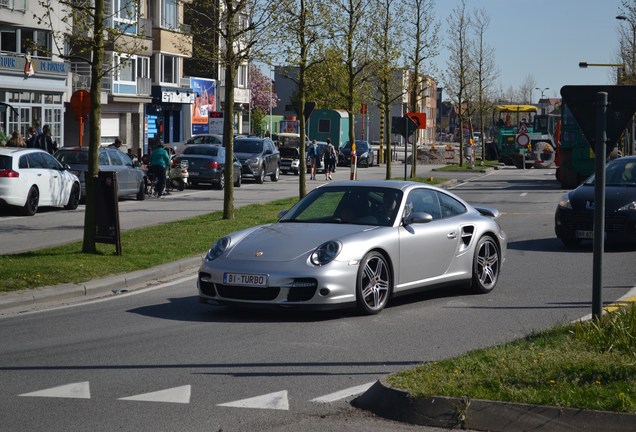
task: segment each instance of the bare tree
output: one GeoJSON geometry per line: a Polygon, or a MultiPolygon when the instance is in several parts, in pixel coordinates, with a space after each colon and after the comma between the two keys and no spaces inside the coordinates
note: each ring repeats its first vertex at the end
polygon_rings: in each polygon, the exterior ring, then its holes
{"type": "Polygon", "coordinates": [[[495,62],[494,49],[485,43],[485,34],[490,24],[490,18],[484,9],[480,9],[475,12],[473,21],[474,37],[471,46],[472,57],[476,75],[475,88],[477,93],[475,102],[478,116],[479,130],[481,133],[481,146],[482,162],[485,158],[485,115],[492,107],[493,86],[499,75],[495,62]]]}
{"type": "Polygon", "coordinates": [[[532,93],[537,86],[536,80],[533,74],[529,74],[525,76],[524,80],[520,86],[518,90],[518,101],[521,103],[528,104],[532,103],[532,93]]]}
{"type": "MultiPolygon", "coordinates": [[[[327,24],[327,10],[324,2],[317,0],[288,0],[283,2],[274,27],[276,31],[276,39],[279,43],[278,47],[278,55],[273,54],[274,58],[285,62],[289,69],[285,75],[297,85],[296,98],[297,112],[299,117],[300,131],[300,155],[305,155],[306,132],[306,121],[304,110],[306,102],[308,73],[323,61],[320,53],[320,45],[326,35],[324,31],[327,24]]],[[[302,174],[299,178],[299,197],[301,198],[306,195],[306,176],[302,174]]],[[[306,173],[306,158],[300,157],[300,173],[306,173]]]]}
{"type": "MultiPolygon", "coordinates": [[[[439,36],[441,24],[435,17],[435,0],[407,0],[405,7],[410,12],[406,15],[405,28],[407,36],[407,68],[412,70],[408,83],[408,108],[409,112],[416,112],[418,101],[426,94],[427,88],[422,83],[421,71],[423,71],[425,63],[439,54],[439,48],[440,40],[439,36]]],[[[415,138],[412,144],[413,163],[411,167],[411,177],[416,178],[416,161],[417,143],[415,138]]]]}
{"type": "Polygon", "coordinates": [[[633,84],[636,80],[636,0],[621,0],[618,11],[618,18],[627,25],[620,25],[618,29],[619,35],[619,54],[621,63],[627,66],[621,78],[622,84],[633,84]]]}
{"type": "MultiPolygon", "coordinates": [[[[86,201],[82,253],[96,253],[96,236],[98,171],[98,155],[101,138],[101,92],[103,79],[123,63],[129,61],[128,57],[140,50],[142,39],[132,27],[137,26],[139,6],[137,1],[121,2],[121,10],[106,10],[104,0],[38,0],[44,12],[42,16],[34,16],[40,25],[50,28],[58,55],[62,58],[74,62],[87,64],[90,69],[90,109],[88,117],[89,127],[89,147],[88,170],[85,177],[86,201]],[[112,19],[116,16],[130,18],[129,24],[112,19]],[[105,59],[106,52],[116,53],[116,57],[112,59],[105,59]],[[57,21],[65,25],[62,30],[56,30],[57,21]]],[[[37,45],[37,41],[27,41],[33,46],[37,45]]]]}
{"type": "Polygon", "coordinates": [[[460,158],[459,165],[463,167],[464,150],[464,139],[463,134],[465,118],[465,112],[467,105],[467,91],[470,85],[470,72],[469,43],[467,32],[471,22],[469,17],[466,12],[466,0],[461,0],[460,2],[447,18],[447,22],[449,26],[447,47],[450,54],[447,64],[448,68],[445,78],[449,96],[457,108],[459,123],[459,128],[460,158]]]}
{"type": "MultiPolygon", "coordinates": [[[[391,155],[391,126],[390,107],[397,100],[401,99],[403,95],[402,79],[395,80],[396,75],[402,73],[402,69],[398,63],[402,55],[403,34],[401,26],[405,19],[405,10],[400,0],[375,0],[372,4],[372,12],[377,22],[376,30],[370,34],[372,45],[371,49],[375,64],[373,68],[376,71],[372,80],[374,84],[369,96],[381,110],[384,121],[384,125],[381,130],[380,153],[386,148],[386,154],[391,155]]],[[[392,179],[391,164],[387,160],[386,167],[386,179],[392,179]]]]}
{"type": "Polygon", "coordinates": [[[251,60],[257,58],[269,41],[265,36],[266,27],[271,24],[277,11],[278,1],[270,0],[195,0],[191,3],[185,2],[184,6],[194,34],[201,36],[194,45],[193,53],[198,60],[213,67],[220,67],[224,78],[225,88],[223,109],[224,113],[223,133],[226,150],[223,219],[234,219],[233,151],[234,143],[234,100],[235,80],[240,66],[245,65],[251,60]]]}
{"type": "Polygon", "coordinates": [[[369,34],[375,30],[369,15],[369,3],[365,0],[330,0],[330,16],[332,20],[330,31],[330,47],[344,66],[346,73],[346,81],[342,83],[336,83],[338,93],[346,102],[345,106],[349,116],[349,140],[351,144],[355,143],[355,131],[354,127],[356,107],[359,107],[364,89],[368,84],[370,68],[372,60],[369,54],[369,34]]]}

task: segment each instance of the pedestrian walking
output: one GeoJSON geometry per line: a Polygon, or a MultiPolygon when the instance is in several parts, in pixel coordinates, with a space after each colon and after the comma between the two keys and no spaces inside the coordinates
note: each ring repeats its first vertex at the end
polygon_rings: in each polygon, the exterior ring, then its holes
{"type": "Polygon", "coordinates": [[[150,154],[148,171],[157,178],[156,189],[157,197],[159,198],[163,197],[166,181],[166,171],[170,164],[170,158],[162,143],[157,140],[157,145],[150,154]]]}
{"type": "Polygon", "coordinates": [[[324,157],[325,172],[326,180],[333,180],[332,175],[335,171],[335,167],[337,156],[335,148],[331,142],[330,137],[326,139],[327,144],[325,152],[324,157]]]}
{"type": "Polygon", "coordinates": [[[57,143],[52,139],[50,127],[48,124],[43,126],[42,132],[37,138],[36,147],[44,150],[53,155],[57,149],[57,143]]]}
{"type": "Polygon", "coordinates": [[[311,146],[309,150],[310,168],[310,180],[316,180],[315,173],[316,175],[316,167],[318,163],[320,157],[317,142],[314,138],[311,146]]]}
{"type": "Polygon", "coordinates": [[[35,127],[32,126],[27,129],[27,133],[25,141],[28,148],[33,148],[37,145],[36,144],[37,135],[35,127]]]}
{"type": "Polygon", "coordinates": [[[120,138],[118,136],[113,143],[108,146],[110,148],[120,149],[121,145],[122,147],[122,142],[120,138]]]}

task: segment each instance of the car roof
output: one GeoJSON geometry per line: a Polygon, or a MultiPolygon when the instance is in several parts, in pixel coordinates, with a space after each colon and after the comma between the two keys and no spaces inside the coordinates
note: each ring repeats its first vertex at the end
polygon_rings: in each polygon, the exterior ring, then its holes
{"type": "Polygon", "coordinates": [[[20,147],[6,147],[2,146],[4,147],[0,147],[0,154],[3,155],[11,155],[18,152],[29,153],[37,152],[41,152],[48,153],[41,149],[32,148],[20,147]]]}
{"type": "Polygon", "coordinates": [[[441,189],[425,183],[399,180],[381,180],[378,179],[374,180],[349,180],[326,183],[319,186],[319,188],[340,187],[345,186],[354,188],[355,187],[389,188],[405,191],[405,190],[417,187],[422,187],[430,189],[441,190],[441,189]]]}

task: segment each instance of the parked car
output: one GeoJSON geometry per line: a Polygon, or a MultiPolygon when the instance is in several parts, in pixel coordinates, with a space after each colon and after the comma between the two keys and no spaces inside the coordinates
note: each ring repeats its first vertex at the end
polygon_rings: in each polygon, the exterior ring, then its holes
{"type": "MultiPolygon", "coordinates": [[[[199,145],[186,147],[182,154],[177,156],[176,160],[179,164],[183,161],[187,161],[188,171],[188,180],[190,184],[195,185],[202,183],[207,183],[211,184],[219,189],[223,189],[225,183],[224,174],[226,152],[224,147],[220,145],[201,144],[199,145]]],[[[235,187],[241,187],[241,164],[234,155],[233,182],[235,187]]]]}
{"type": "MultiPolygon", "coordinates": [[[[296,133],[280,133],[278,134],[274,134],[274,139],[277,141],[280,154],[280,170],[284,175],[290,172],[298,176],[300,169],[300,134],[296,133]]],[[[309,140],[306,136],[306,140],[305,149],[311,144],[309,140]]]]}
{"type": "MultiPolygon", "coordinates": [[[[605,238],[607,242],[619,243],[624,242],[636,244],[636,156],[628,156],[612,160],[605,167],[606,177],[605,200],[605,238]]],[[[584,240],[593,240],[594,228],[595,186],[595,175],[591,175],[588,179],[575,189],[564,194],[558,204],[555,216],[555,232],[557,237],[568,247],[576,246],[584,240]]]]}
{"type": "Polygon", "coordinates": [[[38,149],[7,147],[0,147],[0,203],[4,205],[20,207],[23,214],[31,216],[37,213],[39,206],[62,206],[66,209],[72,210],[77,209],[81,195],[81,187],[79,178],[70,171],[68,165],[64,165],[45,151],[38,149]]]}
{"type": "Polygon", "coordinates": [[[262,184],[266,176],[270,176],[271,181],[278,182],[280,170],[280,155],[279,151],[274,145],[273,140],[266,138],[244,137],[234,139],[234,152],[242,165],[242,175],[244,179],[254,179],[257,183],[262,184]]]}
{"type": "MultiPolygon", "coordinates": [[[[367,141],[360,140],[356,140],[356,148],[357,166],[363,166],[368,168],[374,164],[374,156],[373,149],[367,141]]],[[[346,142],[339,150],[338,165],[348,166],[351,165],[351,146],[349,142],[346,142]]]]}
{"type": "Polygon", "coordinates": [[[197,144],[223,144],[223,135],[217,134],[199,134],[195,135],[183,142],[176,142],[166,146],[170,147],[174,150],[176,154],[181,154],[188,145],[197,144]]]}
{"type": "MultiPolygon", "coordinates": [[[[125,153],[115,148],[103,147],[99,147],[98,165],[99,171],[116,173],[118,188],[118,197],[120,198],[134,195],[137,200],[144,200],[146,195],[146,189],[147,175],[140,167],[139,162],[135,162],[125,153]]],[[[72,173],[77,175],[82,186],[82,199],[84,199],[86,194],[85,185],[85,174],[88,170],[89,147],[85,146],[83,147],[63,147],[55,153],[55,158],[63,164],[68,164],[72,173]]]]}
{"type": "Polygon", "coordinates": [[[321,308],[356,307],[364,314],[377,314],[384,308],[390,298],[420,290],[436,288],[449,284],[469,284],[475,293],[487,293],[495,289],[507,249],[507,236],[496,220],[499,215],[497,210],[484,207],[474,207],[447,190],[416,182],[373,180],[328,183],[315,188],[290,209],[282,212],[279,222],[250,228],[227,235],[214,242],[204,258],[198,274],[198,291],[201,302],[239,306],[268,306],[282,308],[321,308]]]}

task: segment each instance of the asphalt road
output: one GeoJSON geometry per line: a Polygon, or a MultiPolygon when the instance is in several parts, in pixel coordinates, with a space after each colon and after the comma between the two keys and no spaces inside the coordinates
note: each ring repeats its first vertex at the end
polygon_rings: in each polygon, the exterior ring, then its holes
{"type": "MultiPolygon", "coordinates": [[[[553,235],[554,208],[562,191],[549,171],[500,170],[456,186],[453,191],[473,203],[493,205],[503,212],[500,222],[510,237],[508,257],[497,288],[488,295],[470,295],[460,289],[445,289],[398,299],[377,316],[363,317],[351,312],[307,313],[234,310],[197,303],[195,271],[149,289],[73,306],[0,318],[0,380],[0,429],[39,431],[256,431],[433,431],[437,430],[385,421],[350,407],[349,402],[360,390],[384,375],[427,361],[453,356],[471,349],[501,343],[559,323],[571,321],[591,312],[592,244],[567,251],[553,235]]],[[[606,252],[603,300],[610,302],[627,293],[636,283],[632,249],[617,249],[606,252]]]]}

